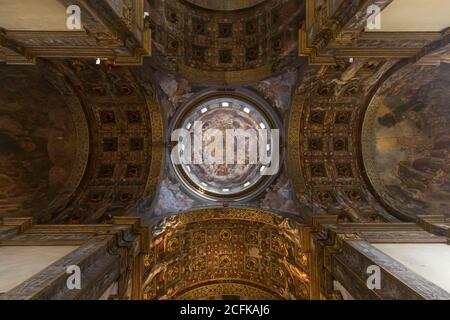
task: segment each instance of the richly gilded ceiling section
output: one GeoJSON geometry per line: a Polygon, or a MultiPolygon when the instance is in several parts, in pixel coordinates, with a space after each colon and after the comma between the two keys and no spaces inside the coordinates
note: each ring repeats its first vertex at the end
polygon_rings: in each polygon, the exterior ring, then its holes
{"type": "Polygon", "coordinates": [[[284,68],[287,60],[295,61],[298,56],[298,29],[304,10],[304,2],[295,0],[277,0],[265,1],[254,7],[237,11],[221,11],[207,10],[201,7],[193,6],[185,1],[173,0],[152,0],[153,6],[148,19],[153,30],[153,50],[152,55],[158,65],[174,72],[179,73],[189,79],[202,80],[212,80],[222,82],[236,82],[253,79],[260,79],[284,68]]]}
{"type": "Polygon", "coordinates": [[[407,219],[413,219],[420,214],[448,214],[450,206],[450,164],[449,160],[450,150],[450,120],[448,106],[450,99],[450,64],[443,63],[439,66],[428,66],[408,65],[390,77],[379,89],[369,105],[365,119],[362,136],[364,161],[368,178],[382,201],[407,219]]]}
{"type": "Polygon", "coordinates": [[[2,66],[1,74],[6,76],[4,84],[1,88],[1,177],[1,215],[32,216],[41,223],[95,223],[109,221],[114,215],[124,215],[137,204],[142,197],[152,196],[158,183],[162,162],[162,126],[159,106],[150,78],[129,68],[75,61],[70,61],[51,63],[42,61],[36,68],[12,66],[2,66]]]}
{"type": "Polygon", "coordinates": [[[144,13],[147,9],[146,0],[122,0],[118,1],[100,0],[93,1],[75,0],[42,0],[38,1],[22,0],[11,1],[7,0],[0,0],[1,11],[0,12],[0,61],[9,64],[35,64],[38,58],[64,58],[81,57],[91,59],[102,58],[111,60],[115,65],[142,65],[143,57],[151,54],[151,33],[144,23],[144,13]],[[74,19],[79,10],[80,20],[74,19]]]}
{"type": "Polygon", "coordinates": [[[144,274],[145,284],[144,299],[151,299],[247,299],[309,299],[309,255],[305,252],[301,227],[297,222],[271,213],[255,209],[222,208],[224,209],[203,209],[185,212],[178,215],[165,218],[154,228],[150,254],[145,259],[145,270],[144,274]]]}

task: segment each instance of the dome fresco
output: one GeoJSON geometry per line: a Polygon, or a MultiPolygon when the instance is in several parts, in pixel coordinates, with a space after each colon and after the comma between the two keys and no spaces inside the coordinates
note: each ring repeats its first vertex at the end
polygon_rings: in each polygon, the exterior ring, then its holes
{"type": "Polygon", "coordinates": [[[185,106],[186,111],[181,114],[176,123],[175,128],[188,130],[190,137],[190,148],[188,148],[189,142],[183,140],[173,148],[180,148],[180,163],[178,163],[172,154],[172,163],[178,175],[188,188],[201,196],[216,200],[232,199],[236,196],[253,194],[260,183],[268,178],[265,172],[270,163],[262,163],[261,152],[271,155],[272,139],[269,129],[276,128],[273,120],[254,103],[246,99],[224,95],[204,99],[200,102],[185,106]],[[231,150],[232,154],[228,154],[231,150]]]}
{"type": "Polygon", "coordinates": [[[442,64],[438,67],[410,65],[393,75],[378,91],[369,105],[363,129],[363,156],[368,176],[375,190],[387,205],[407,216],[415,216],[421,214],[438,214],[450,211],[450,110],[449,106],[450,96],[450,64],[442,64]]]}

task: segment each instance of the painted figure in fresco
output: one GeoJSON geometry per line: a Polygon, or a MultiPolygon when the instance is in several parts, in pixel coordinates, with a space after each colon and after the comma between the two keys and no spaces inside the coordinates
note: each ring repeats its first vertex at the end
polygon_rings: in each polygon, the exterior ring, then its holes
{"type": "Polygon", "coordinates": [[[410,213],[417,214],[450,214],[450,111],[448,103],[450,99],[450,66],[443,63],[440,67],[432,69],[414,69],[395,80],[393,85],[386,88],[384,94],[384,106],[380,106],[378,121],[378,151],[385,161],[392,162],[378,166],[389,197],[402,203],[402,207],[410,213]],[[389,147],[391,152],[382,151],[385,146],[389,147]],[[395,166],[393,160],[397,159],[395,166]]]}
{"type": "Polygon", "coordinates": [[[51,216],[51,209],[63,192],[65,183],[70,173],[76,148],[72,122],[67,108],[57,92],[50,87],[45,81],[34,74],[28,73],[9,75],[4,69],[6,78],[0,89],[0,216],[35,216],[41,222],[47,221],[51,216]]]}
{"type": "Polygon", "coordinates": [[[152,235],[153,233],[153,239],[160,238],[165,238],[159,236],[167,232],[169,233],[169,237],[181,224],[181,221],[177,215],[172,215],[163,219],[156,225],[153,228],[152,235]]]}
{"type": "Polygon", "coordinates": [[[295,244],[297,246],[300,248],[302,247],[302,237],[301,233],[299,229],[296,225],[296,223],[292,223],[291,223],[289,219],[285,218],[284,218],[282,222],[278,225],[280,233],[295,244]],[[294,224],[294,226],[290,225],[294,224]]]}
{"type": "Polygon", "coordinates": [[[143,285],[143,287],[150,285],[154,278],[161,273],[164,274],[167,269],[167,268],[170,263],[166,261],[166,262],[159,263],[154,266],[149,273],[143,285]]]}

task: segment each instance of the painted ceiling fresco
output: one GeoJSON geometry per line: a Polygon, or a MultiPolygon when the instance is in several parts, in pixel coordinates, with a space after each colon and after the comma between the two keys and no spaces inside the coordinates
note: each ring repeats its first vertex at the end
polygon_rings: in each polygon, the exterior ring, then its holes
{"type": "Polygon", "coordinates": [[[0,87],[0,216],[32,216],[40,211],[41,220],[47,220],[48,216],[53,211],[61,208],[65,203],[60,200],[73,190],[68,190],[67,181],[75,165],[74,159],[77,153],[78,141],[73,114],[61,95],[43,75],[38,68],[21,68],[1,67],[2,83],[0,87]]]}
{"type": "Polygon", "coordinates": [[[2,65],[0,69],[3,81],[0,90],[0,211],[1,217],[16,216],[33,217],[36,223],[96,223],[110,221],[115,215],[124,215],[148,197],[152,198],[159,179],[162,162],[162,127],[158,105],[150,82],[138,73],[132,74],[129,68],[103,68],[96,65],[73,60],[55,62],[41,61],[34,67],[2,65]]]}
{"type": "Polygon", "coordinates": [[[368,109],[364,125],[363,154],[369,178],[380,197],[391,207],[408,216],[423,214],[450,214],[450,206],[450,65],[442,63],[439,67],[409,65],[390,78],[379,90],[373,99],[368,109]]]}
{"type": "MultiPolygon", "coordinates": [[[[238,129],[245,130],[249,129],[258,130],[258,123],[247,114],[236,108],[219,109],[220,108],[208,113],[204,116],[197,119],[203,122],[203,137],[205,148],[214,149],[215,137],[209,135],[214,131],[208,131],[208,128],[213,128],[219,130],[225,138],[226,130],[236,130],[238,129]]],[[[257,166],[249,164],[248,153],[246,153],[246,164],[240,164],[228,165],[225,163],[221,164],[205,165],[205,164],[192,167],[194,174],[198,176],[201,181],[206,181],[216,188],[230,188],[230,185],[235,185],[242,184],[242,181],[248,181],[252,176],[256,174],[257,166]]],[[[237,148],[233,148],[234,152],[233,158],[237,160],[237,148]]],[[[226,153],[221,155],[225,160],[226,153]]]]}
{"type": "Polygon", "coordinates": [[[304,14],[304,2],[295,0],[284,0],[262,1],[253,0],[241,1],[204,1],[153,0],[149,18],[150,24],[155,27],[152,31],[153,50],[152,55],[154,63],[160,67],[173,73],[177,73],[193,81],[211,81],[215,82],[253,80],[268,76],[274,72],[282,71],[289,68],[289,63],[298,59],[298,27],[304,14]],[[228,8],[241,8],[242,10],[222,11],[228,8]],[[194,7],[192,3],[199,5],[194,7]]]}

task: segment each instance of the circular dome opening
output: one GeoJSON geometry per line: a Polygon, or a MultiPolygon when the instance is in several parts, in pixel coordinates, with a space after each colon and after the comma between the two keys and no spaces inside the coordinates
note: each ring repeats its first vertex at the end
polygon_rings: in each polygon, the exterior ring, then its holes
{"type": "Polygon", "coordinates": [[[174,121],[173,130],[178,129],[175,140],[172,144],[171,160],[176,173],[185,186],[196,195],[214,201],[234,201],[246,199],[257,195],[270,183],[278,172],[280,151],[279,130],[279,120],[264,103],[238,95],[231,95],[227,93],[217,93],[204,96],[185,106],[174,121]]]}

